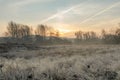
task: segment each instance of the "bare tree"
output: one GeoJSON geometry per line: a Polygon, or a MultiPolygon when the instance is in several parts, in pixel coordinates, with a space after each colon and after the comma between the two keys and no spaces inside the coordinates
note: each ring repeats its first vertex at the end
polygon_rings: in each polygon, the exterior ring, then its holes
{"type": "Polygon", "coordinates": [[[47,27],[47,29],[49,37],[55,36],[54,35],[54,33],[55,31],[53,27],[47,27]]]}
{"type": "Polygon", "coordinates": [[[43,37],[44,40],[46,36],[47,26],[40,24],[42,25],[38,25],[37,30],[36,28],[35,34],[43,37]]]}
{"type": "Polygon", "coordinates": [[[56,33],[56,37],[60,37],[60,32],[58,30],[56,33]]]}
{"type": "Polygon", "coordinates": [[[14,38],[22,38],[22,37],[31,35],[31,30],[29,26],[21,24],[16,24],[16,23],[11,21],[8,25],[7,29],[7,33],[6,31],[7,35],[9,35],[14,38]]]}
{"type": "Polygon", "coordinates": [[[76,39],[81,40],[83,39],[83,32],[81,31],[77,31],[79,32],[75,32],[76,39]]]}
{"type": "Polygon", "coordinates": [[[45,25],[41,24],[42,25],[38,25],[35,31],[36,39],[39,41],[45,41],[47,35],[48,29],[49,28],[45,25]]]}
{"type": "Polygon", "coordinates": [[[118,23],[119,28],[116,29],[115,34],[118,36],[120,36],[120,23],[118,23]]]}
{"type": "Polygon", "coordinates": [[[21,37],[30,36],[32,33],[32,31],[30,27],[26,25],[21,25],[19,30],[19,34],[21,37]]]}
{"type": "Polygon", "coordinates": [[[103,29],[101,32],[102,38],[103,39],[105,39],[106,33],[107,32],[103,29]]]}
{"type": "Polygon", "coordinates": [[[94,40],[92,39],[97,39],[97,36],[95,32],[93,31],[91,31],[90,34],[91,39],[94,40]]]}
{"type": "Polygon", "coordinates": [[[8,23],[7,32],[11,37],[18,38],[19,36],[19,32],[18,34],[19,30],[19,25],[18,25],[14,22],[10,21],[12,22],[8,23]]]}
{"type": "Polygon", "coordinates": [[[84,40],[86,40],[90,39],[90,33],[88,32],[84,32],[83,35],[84,40]]]}

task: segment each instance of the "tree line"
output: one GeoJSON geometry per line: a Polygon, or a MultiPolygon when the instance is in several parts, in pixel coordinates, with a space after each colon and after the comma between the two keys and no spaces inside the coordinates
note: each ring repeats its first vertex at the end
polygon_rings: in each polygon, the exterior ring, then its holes
{"type": "Polygon", "coordinates": [[[97,41],[99,41],[106,44],[120,44],[120,25],[119,27],[112,31],[113,32],[109,31],[109,32],[105,30],[106,29],[101,30],[101,34],[99,36],[96,32],[92,31],[89,31],[85,32],[80,30],[74,33],[76,38],[75,41],[75,42],[79,43],[77,42],[83,42],[84,41],[88,42],[89,41],[94,41],[92,42],[97,41]]]}
{"type": "Polygon", "coordinates": [[[81,40],[91,40],[98,39],[98,38],[97,34],[93,31],[84,32],[82,31],[79,31],[75,32],[76,39],[80,41],[81,40]]]}
{"type": "Polygon", "coordinates": [[[104,43],[111,44],[120,44],[120,28],[116,28],[116,30],[112,31],[114,32],[109,33],[103,29],[101,32],[102,32],[102,39],[104,43]]]}
{"type": "MultiPolygon", "coordinates": [[[[53,43],[51,44],[56,43],[70,43],[73,42],[67,39],[63,38],[62,37],[61,39],[59,30],[56,30],[52,27],[50,27],[46,25],[41,24],[37,26],[35,30],[33,30],[33,28],[27,25],[15,23],[15,22],[12,21],[8,23],[7,30],[5,33],[6,38],[4,39],[8,42],[17,42],[21,43],[19,42],[24,43],[39,43],[43,44],[42,43],[44,44],[53,43]]],[[[99,35],[95,32],[93,31],[89,31],[85,32],[80,30],[75,32],[74,34],[76,38],[75,39],[74,41],[75,43],[78,42],[76,43],[81,42],[96,42],[94,41],[98,42],[97,41],[104,43],[111,44],[120,44],[120,27],[117,28],[113,31],[107,32],[107,31],[103,29],[102,31],[101,29],[101,35],[99,35]]]]}
{"type": "Polygon", "coordinates": [[[50,27],[46,25],[41,24],[37,26],[37,27],[34,31],[33,28],[27,25],[19,24],[12,21],[8,23],[7,30],[5,33],[6,38],[4,39],[7,40],[9,42],[13,42],[13,41],[21,43],[20,42],[24,43],[22,42],[26,42],[30,43],[33,42],[40,43],[38,42],[43,43],[59,43],[70,42],[64,39],[60,38],[60,33],[57,29],[56,31],[53,27],[50,27]]]}

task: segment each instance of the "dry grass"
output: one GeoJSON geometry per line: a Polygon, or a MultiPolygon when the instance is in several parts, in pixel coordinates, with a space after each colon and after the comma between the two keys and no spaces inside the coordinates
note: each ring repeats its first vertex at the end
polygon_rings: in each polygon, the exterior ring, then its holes
{"type": "Polygon", "coordinates": [[[0,78],[3,80],[120,80],[120,46],[118,45],[79,45],[81,46],[73,45],[59,45],[61,46],[55,45],[57,46],[43,46],[38,50],[30,50],[32,51],[26,50],[13,50],[7,53],[1,54],[0,63],[0,78]]]}

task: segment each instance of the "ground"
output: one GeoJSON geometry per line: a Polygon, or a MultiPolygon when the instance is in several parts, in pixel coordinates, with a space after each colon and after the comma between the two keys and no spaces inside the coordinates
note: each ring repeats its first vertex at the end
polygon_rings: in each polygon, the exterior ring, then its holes
{"type": "Polygon", "coordinates": [[[89,45],[85,44],[83,45],[60,45],[44,46],[40,46],[39,49],[33,50],[28,50],[24,48],[15,48],[8,52],[4,53],[0,53],[0,80],[120,80],[120,45],[97,45],[89,45]]]}

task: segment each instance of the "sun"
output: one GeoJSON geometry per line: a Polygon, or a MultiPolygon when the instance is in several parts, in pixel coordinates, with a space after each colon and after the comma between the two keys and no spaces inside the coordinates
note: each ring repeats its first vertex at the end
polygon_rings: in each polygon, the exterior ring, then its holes
{"type": "Polygon", "coordinates": [[[57,30],[62,33],[67,33],[72,31],[69,29],[63,28],[66,27],[62,24],[57,24],[55,25],[57,30]]]}
{"type": "Polygon", "coordinates": [[[63,33],[67,33],[71,31],[70,30],[64,29],[59,28],[58,30],[63,33]]]}

